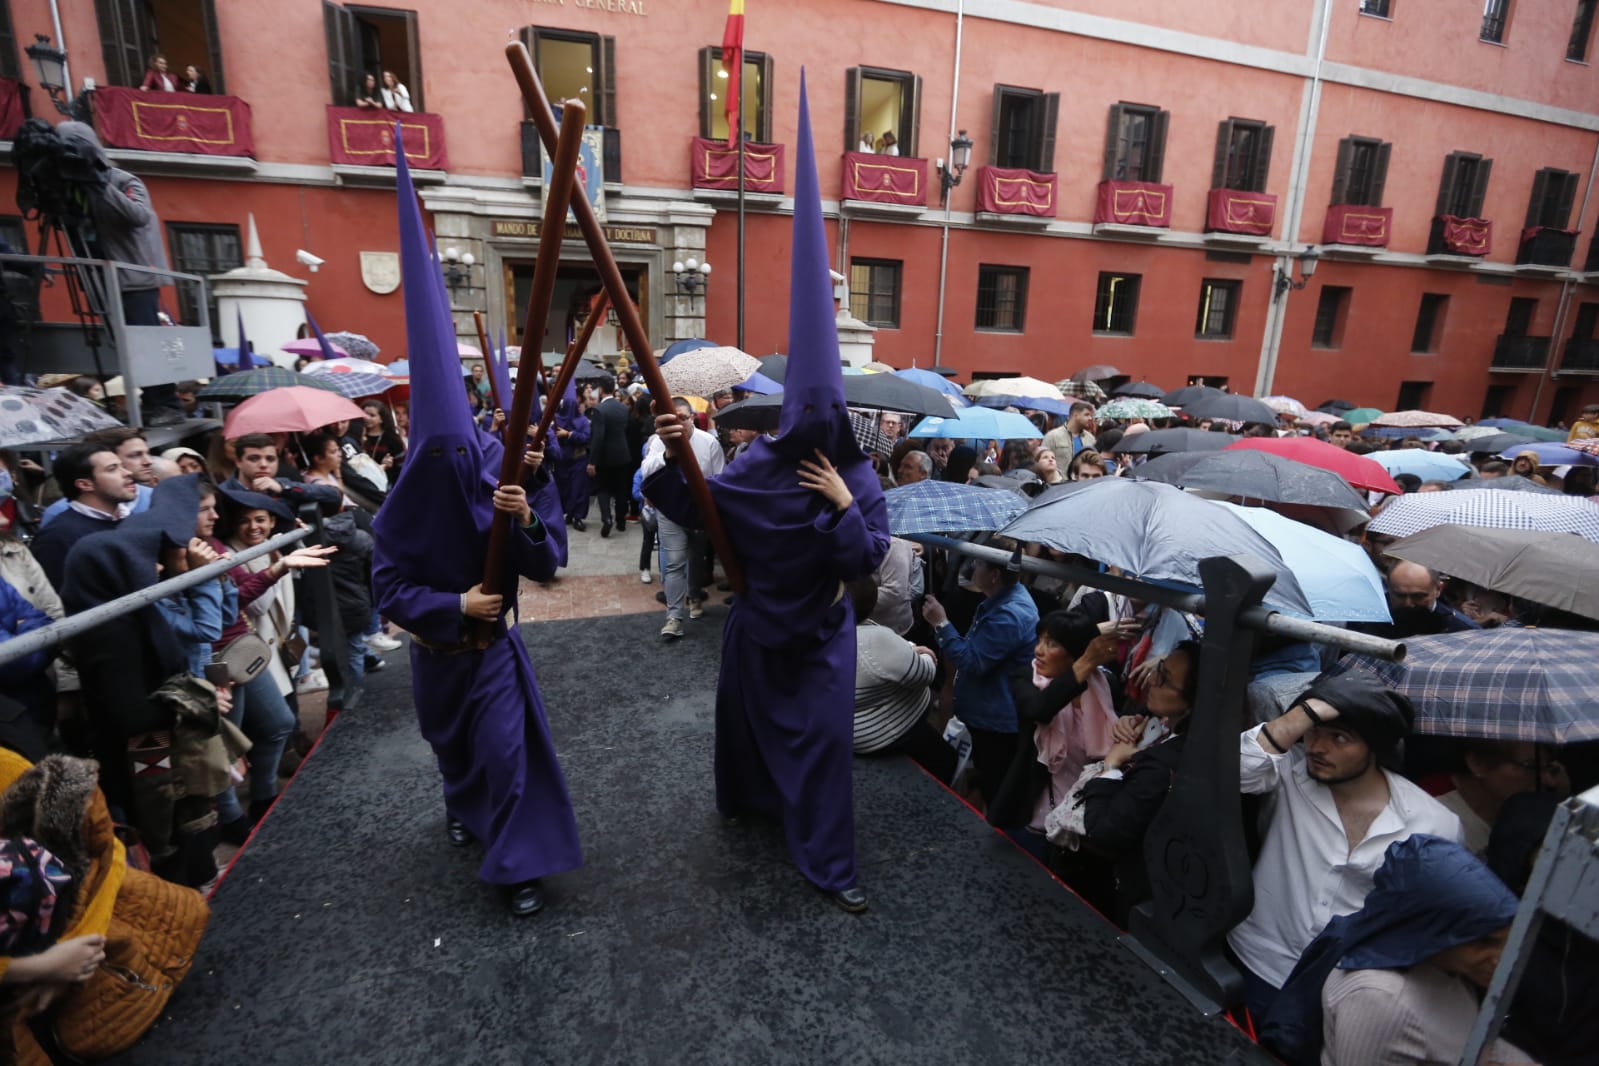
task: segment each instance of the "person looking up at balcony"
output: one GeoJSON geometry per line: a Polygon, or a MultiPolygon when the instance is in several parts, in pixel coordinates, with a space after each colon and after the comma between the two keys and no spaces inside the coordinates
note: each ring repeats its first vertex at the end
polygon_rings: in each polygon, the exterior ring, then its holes
{"type": "Polygon", "coordinates": [[[365,109],[380,109],[382,105],[376,76],[368,72],[354,93],[354,107],[365,109]]]}
{"type": "Polygon", "coordinates": [[[177,82],[169,72],[167,59],[164,55],[154,54],[149,61],[144,79],[139,88],[143,91],[157,91],[172,92],[178,89],[177,82]]]}
{"type": "Polygon", "coordinates": [[[401,83],[392,71],[384,71],[382,75],[381,101],[386,110],[410,113],[414,111],[409,93],[405,85],[401,83]]]}

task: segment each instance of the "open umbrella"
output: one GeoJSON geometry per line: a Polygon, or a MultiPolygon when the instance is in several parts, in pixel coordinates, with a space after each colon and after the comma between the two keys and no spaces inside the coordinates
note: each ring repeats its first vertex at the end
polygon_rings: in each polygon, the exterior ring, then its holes
{"type": "Polygon", "coordinates": [[[1358,405],[1346,400],[1338,399],[1329,399],[1318,405],[1318,410],[1326,412],[1340,413],[1357,408],[1358,405]]]}
{"type": "Polygon", "coordinates": [[[1252,422],[1276,425],[1277,412],[1262,402],[1251,397],[1227,393],[1200,396],[1182,405],[1184,415],[1193,419],[1209,419],[1236,422],[1252,422]]]}
{"type": "Polygon", "coordinates": [[[1520,492],[1544,495],[1564,495],[1561,491],[1545,485],[1540,484],[1520,475],[1507,474],[1497,477],[1479,477],[1461,480],[1453,483],[1450,488],[1462,490],[1490,490],[1510,492],[1520,492]]]}
{"type": "Polygon", "coordinates": [[[1330,672],[1363,671],[1374,675],[1412,699],[1416,710],[1413,731],[1427,735],[1565,744],[1599,740],[1599,706],[1592,698],[1593,663],[1599,660],[1599,632],[1504,626],[1496,628],[1409,638],[1404,662],[1393,663],[1360,655],[1345,656],[1330,672]]]}
{"type": "Polygon", "coordinates": [[[1470,466],[1453,456],[1417,448],[1403,448],[1398,450],[1373,452],[1366,457],[1381,466],[1391,474],[1411,474],[1425,481],[1430,480],[1456,481],[1471,474],[1470,466]]]}
{"type": "Polygon", "coordinates": [[[661,371],[670,390],[677,394],[689,394],[709,397],[715,393],[738,385],[760,370],[760,362],[735,347],[719,346],[710,348],[701,348],[679,354],[663,367],[661,371]]]}
{"type": "MultiPolygon", "coordinates": [[[[293,340],[280,346],[279,350],[299,356],[305,356],[312,359],[321,359],[324,353],[321,342],[314,337],[293,340]]],[[[336,357],[348,357],[352,354],[330,341],[330,345],[336,357]]]]}
{"type": "Polygon", "coordinates": [[[1069,379],[1065,379],[1056,383],[1056,388],[1060,390],[1063,397],[1070,399],[1084,400],[1095,404],[1104,402],[1107,398],[1105,391],[1094,381],[1076,381],[1069,379]]]}
{"type": "Polygon", "coordinates": [[[1019,414],[980,407],[969,407],[952,416],[928,416],[917,423],[910,433],[911,437],[997,440],[1030,439],[1041,438],[1042,434],[1030,420],[1019,414]]]}
{"type": "Polygon", "coordinates": [[[888,490],[883,496],[888,505],[891,532],[900,536],[921,533],[955,533],[996,530],[1005,525],[1027,508],[1028,499],[1015,491],[999,491],[988,487],[929,480],[888,490]]]}
{"type": "Polygon", "coordinates": [[[1060,400],[1065,398],[1058,386],[1030,377],[1011,377],[996,379],[985,379],[974,382],[964,390],[967,396],[974,399],[982,396],[997,395],[1031,397],[1037,397],[1060,400]]]}
{"type": "Polygon", "coordinates": [[[1150,431],[1125,437],[1110,450],[1121,454],[1143,454],[1156,455],[1174,452],[1203,451],[1220,451],[1241,439],[1236,435],[1192,428],[1177,428],[1150,431]]]}
{"type": "Polygon", "coordinates": [[[119,427],[121,423],[93,403],[64,388],[38,388],[19,386],[0,387],[0,447],[17,448],[76,439],[99,430],[119,427]]]}
{"type": "Polygon", "coordinates": [[[1370,421],[1374,425],[1388,427],[1438,427],[1449,428],[1462,426],[1461,420],[1450,415],[1419,410],[1408,410],[1384,414],[1370,421]]]}
{"type": "Polygon", "coordinates": [[[1364,521],[1365,501],[1340,475],[1324,469],[1257,450],[1225,450],[1208,452],[1188,452],[1163,455],[1133,469],[1133,476],[1174,485],[1189,490],[1277,503],[1298,504],[1357,510],[1364,521]]]}
{"type": "Polygon", "coordinates": [[[769,378],[780,383],[784,382],[788,360],[788,356],[784,354],[771,354],[758,358],[759,370],[769,378]]]}
{"type": "Polygon", "coordinates": [[[1127,397],[1160,400],[1164,395],[1166,390],[1147,382],[1128,382],[1116,387],[1110,394],[1115,397],[1127,397]]]}
{"type": "Polygon", "coordinates": [[[373,361],[351,357],[341,357],[332,359],[315,361],[306,366],[304,373],[313,375],[353,373],[377,375],[382,376],[388,372],[388,367],[373,361]]]}
{"type": "Polygon", "coordinates": [[[1497,427],[1480,424],[1462,426],[1454,432],[1456,439],[1466,442],[1481,437],[1489,437],[1505,431],[1497,427]]]}
{"type": "Polygon", "coordinates": [[[1377,408],[1366,407],[1346,410],[1341,417],[1352,425],[1370,424],[1374,419],[1382,417],[1383,412],[1377,408]]]}
{"type": "Polygon", "coordinates": [[[1166,393],[1161,397],[1162,402],[1170,406],[1183,406],[1199,398],[1216,395],[1225,395],[1221,390],[1202,385],[1188,385],[1166,393]]]}
{"type": "Polygon", "coordinates": [[[1178,414],[1173,409],[1155,400],[1136,398],[1118,398],[1110,401],[1096,410],[1096,419],[1147,419],[1154,420],[1175,418],[1178,414]]]}
{"type": "MultiPolygon", "coordinates": [[[[581,382],[586,381],[596,382],[606,380],[614,380],[615,374],[603,366],[584,359],[579,361],[573,376],[573,380],[581,382]]],[[[688,395],[700,395],[691,391],[688,395]]]]}
{"type": "Polygon", "coordinates": [[[1323,411],[1318,410],[1308,412],[1303,415],[1298,416],[1298,422],[1309,425],[1328,425],[1340,420],[1339,416],[1323,411]]]}
{"type": "MultiPolygon", "coordinates": [[[[1486,427],[1477,435],[1469,437],[1457,436],[1463,443],[1469,452],[1477,453],[1494,454],[1534,443],[1534,438],[1515,433],[1498,431],[1490,427],[1486,427]]],[[[1470,429],[1480,427],[1466,427],[1470,429]]]]}
{"type": "Polygon", "coordinates": [[[954,383],[949,377],[932,371],[916,368],[895,371],[896,375],[913,383],[936,390],[943,394],[957,399],[958,405],[964,406],[967,401],[965,395],[960,386],[954,383]]]}
{"type": "Polygon", "coordinates": [[[1456,439],[1451,431],[1440,427],[1403,427],[1368,425],[1361,430],[1362,436],[1379,439],[1403,439],[1412,438],[1428,442],[1456,439]]]}
{"type": "Polygon", "coordinates": [[[1366,552],[1357,544],[1306,525],[1267,509],[1213,501],[1251,526],[1278,550],[1310,602],[1312,619],[1325,622],[1390,622],[1391,618],[1382,579],[1366,552]]]}
{"type": "MultiPolygon", "coordinates": [[[[976,405],[997,409],[1013,407],[1026,411],[1037,411],[1065,418],[1070,412],[1071,401],[1054,399],[996,395],[982,396],[975,401],[976,405]]],[[[970,405],[972,401],[967,401],[966,405],[970,405]]]]}
{"type": "Polygon", "coordinates": [[[243,401],[227,415],[224,425],[225,437],[233,439],[255,433],[309,432],[339,421],[359,420],[364,417],[362,410],[348,399],[322,388],[299,385],[275,389],[243,401]]]}
{"type": "Polygon", "coordinates": [[[1532,452],[1538,455],[1538,466],[1583,465],[1592,466],[1599,465],[1599,456],[1583,450],[1551,442],[1536,442],[1531,444],[1515,446],[1504,450],[1499,457],[1504,459],[1513,460],[1522,452],[1532,452]]]}
{"type": "Polygon", "coordinates": [[[1331,471],[1338,474],[1357,489],[1390,493],[1399,493],[1400,489],[1391,476],[1383,467],[1364,456],[1359,456],[1327,443],[1308,437],[1264,437],[1244,439],[1228,446],[1234,449],[1255,449],[1331,471]]]}
{"type": "Polygon", "coordinates": [[[1261,397],[1261,402],[1279,414],[1290,414],[1297,418],[1302,418],[1310,412],[1299,400],[1283,395],[1261,397]]]}
{"type": "Polygon", "coordinates": [[[1599,545],[1569,534],[1513,529],[1487,529],[1449,524],[1432,527],[1387,546],[1386,554],[1421,564],[1484,588],[1599,620],[1599,545]]]}
{"type": "Polygon", "coordinates": [[[771,395],[781,393],[783,386],[758,371],[734,388],[759,395],[771,395]]]}
{"type": "Polygon", "coordinates": [[[720,346],[714,341],[702,338],[689,338],[676,341],[661,350],[657,354],[658,363],[663,366],[677,356],[687,352],[702,349],[716,348],[720,346]]]}
{"type": "Polygon", "coordinates": [[[396,387],[396,383],[383,375],[364,373],[341,373],[316,376],[306,375],[307,381],[302,383],[314,383],[325,386],[345,397],[353,399],[377,396],[396,387]]]}
{"type": "Polygon", "coordinates": [[[1501,529],[1526,529],[1576,534],[1599,544],[1599,507],[1579,497],[1482,490],[1462,490],[1439,493],[1418,493],[1401,496],[1389,502],[1371,523],[1370,532],[1406,537],[1437,525],[1452,524],[1501,529]]]}
{"type": "Polygon", "coordinates": [[[1017,540],[1035,542],[1111,565],[1147,580],[1200,588],[1199,563],[1204,558],[1245,553],[1258,557],[1277,572],[1277,580],[1265,596],[1268,605],[1306,618],[1312,613],[1309,601],[1277,549],[1244,521],[1213,504],[1168,485],[1120,478],[1102,478],[1049,488],[1000,532],[1017,540]]]}
{"type": "Polygon", "coordinates": [[[328,377],[316,377],[273,366],[233,373],[211,380],[196,393],[198,399],[206,401],[239,401],[281,388],[299,386],[319,389],[332,393],[339,392],[328,377]]]}
{"type": "Polygon", "coordinates": [[[1071,375],[1073,380],[1098,382],[1122,376],[1122,372],[1116,367],[1106,364],[1093,364],[1077,371],[1071,375]]]}
{"type": "Polygon", "coordinates": [[[326,334],[326,339],[333,345],[346,351],[351,357],[371,361],[375,361],[381,350],[376,344],[363,334],[347,331],[335,331],[326,334]]]}
{"type": "MultiPolygon", "coordinates": [[[[913,415],[953,415],[955,411],[951,398],[930,388],[892,374],[863,374],[843,377],[845,403],[852,409],[867,409],[873,412],[890,411],[913,415]]],[[[777,428],[782,401],[781,393],[754,396],[726,406],[715,416],[719,426],[729,429],[753,429],[764,431],[777,428]]]]}

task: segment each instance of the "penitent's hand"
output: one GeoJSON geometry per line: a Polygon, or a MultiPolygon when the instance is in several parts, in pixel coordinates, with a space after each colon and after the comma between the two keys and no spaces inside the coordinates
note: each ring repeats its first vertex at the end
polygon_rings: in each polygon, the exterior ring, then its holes
{"type": "Polygon", "coordinates": [[[483,621],[495,621],[502,612],[503,596],[486,594],[480,585],[468,590],[463,597],[462,611],[467,617],[483,621]]]}
{"type": "Polygon", "coordinates": [[[531,510],[528,504],[525,490],[519,484],[503,485],[496,489],[493,495],[493,505],[495,510],[514,516],[521,525],[528,525],[531,521],[531,510]]]}
{"type": "Polygon", "coordinates": [[[853,497],[845,481],[821,450],[816,449],[816,461],[800,460],[799,483],[804,487],[817,492],[825,498],[840,512],[847,510],[853,502],[853,497]]]}
{"type": "Polygon", "coordinates": [[[530,473],[536,472],[541,466],[544,459],[544,453],[542,449],[537,450],[530,448],[524,453],[523,460],[524,468],[530,473]]]}

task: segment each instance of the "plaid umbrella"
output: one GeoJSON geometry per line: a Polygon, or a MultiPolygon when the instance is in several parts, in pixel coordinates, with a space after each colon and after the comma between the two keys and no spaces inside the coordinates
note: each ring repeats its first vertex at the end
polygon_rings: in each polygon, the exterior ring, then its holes
{"type": "Polygon", "coordinates": [[[1370,421],[1372,425],[1388,427],[1440,427],[1447,428],[1458,427],[1463,424],[1458,418],[1445,414],[1416,410],[1408,410],[1385,414],[1370,421]]]}
{"type": "Polygon", "coordinates": [[[1116,387],[1112,392],[1112,396],[1159,400],[1164,396],[1166,390],[1147,382],[1129,382],[1116,387]]]}
{"type": "Polygon", "coordinates": [[[728,346],[693,349],[677,355],[661,369],[666,383],[673,393],[697,395],[709,397],[719,391],[738,386],[761,368],[760,361],[736,348],[728,346]]]}
{"type": "Polygon", "coordinates": [[[1064,394],[1058,386],[1030,377],[1012,377],[997,379],[986,379],[974,382],[964,390],[967,396],[973,398],[995,395],[1042,398],[1059,400],[1064,398],[1064,394]]]}
{"type": "Polygon", "coordinates": [[[336,331],[325,334],[326,339],[332,344],[346,351],[352,357],[374,362],[380,351],[379,347],[363,334],[347,331],[336,331]]]}
{"type": "Polygon", "coordinates": [[[997,530],[1005,525],[1027,508],[1028,499],[1015,491],[999,491],[993,488],[928,480],[891,489],[884,494],[888,506],[891,531],[900,536],[921,533],[953,533],[997,530]]]}
{"type": "MultiPolygon", "coordinates": [[[[846,412],[856,441],[865,453],[888,457],[898,441],[882,432],[880,421],[880,413],[849,408],[846,412]]],[[[776,429],[780,406],[766,408],[771,414],[771,428],[776,429]]],[[[718,425],[725,424],[718,418],[718,425]]],[[[736,405],[730,405],[725,411],[736,405]]]]}
{"type": "Polygon", "coordinates": [[[1096,409],[1096,419],[1168,419],[1177,417],[1177,412],[1164,404],[1154,400],[1135,398],[1117,398],[1096,409]]]}
{"type": "Polygon", "coordinates": [[[1408,494],[1392,500],[1371,523],[1369,531],[1396,536],[1409,536],[1438,525],[1451,524],[1500,529],[1527,529],[1576,534],[1599,544],[1599,507],[1581,498],[1562,495],[1545,495],[1522,492],[1496,492],[1484,490],[1459,490],[1449,492],[1408,494]]]}
{"type": "Polygon", "coordinates": [[[121,423],[91,402],[63,388],[46,389],[16,386],[0,387],[0,447],[21,447],[76,439],[98,430],[118,427],[121,423]]]}
{"type": "Polygon", "coordinates": [[[1507,529],[1488,529],[1442,524],[1399,541],[1385,549],[1387,554],[1421,564],[1487,589],[1599,620],[1599,546],[1569,534],[1507,529]]]}
{"type": "Polygon", "coordinates": [[[1091,381],[1083,382],[1066,379],[1056,383],[1056,387],[1060,390],[1063,396],[1088,401],[1096,404],[1104,402],[1107,397],[1103,389],[1096,383],[1091,381]]]}
{"type": "Polygon", "coordinates": [[[1407,659],[1397,664],[1360,655],[1345,656],[1330,672],[1367,671],[1411,698],[1417,709],[1414,731],[1420,734],[1566,744],[1599,739],[1599,707],[1592,699],[1592,669],[1599,656],[1599,632],[1505,626],[1497,628],[1411,638],[1406,641],[1407,659]]]}
{"type": "MultiPolygon", "coordinates": [[[[351,399],[376,396],[394,387],[396,383],[383,375],[363,373],[341,373],[320,376],[320,381],[341,395],[351,399]]],[[[319,379],[315,376],[308,376],[314,381],[319,379]]]]}
{"type": "Polygon", "coordinates": [[[283,368],[274,366],[229,374],[213,380],[201,388],[196,395],[199,400],[222,401],[240,401],[284,387],[305,386],[332,392],[339,392],[329,376],[315,376],[302,374],[283,368]]]}

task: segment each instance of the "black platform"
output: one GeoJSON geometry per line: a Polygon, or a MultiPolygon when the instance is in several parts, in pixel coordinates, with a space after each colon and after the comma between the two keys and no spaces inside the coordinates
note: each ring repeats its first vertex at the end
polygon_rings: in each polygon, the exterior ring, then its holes
{"type": "Polygon", "coordinates": [[[404,653],[373,679],[359,710],[340,717],[222,885],[198,960],[157,1029],[118,1062],[155,1066],[315,1064],[838,1063],[1213,1063],[1238,1061],[1254,1047],[1224,1020],[1205,1020],[1115,940],[1116,931],[909,761],[856,761],[856,810],[861,877],[872,910],[856,918],[831,906],[796,874],[774,827],[723,827],[711,800],[711,723],[721,612],[712,611],[675,645],[657,644],[658,614],[524,627],[540,678],[586,847],[585,868],[550,881],[547,911],[527,921],[509,918],[497,896],[474,880],[475,851],[446,845],[436,767],[413,721],[404,653]]]}

